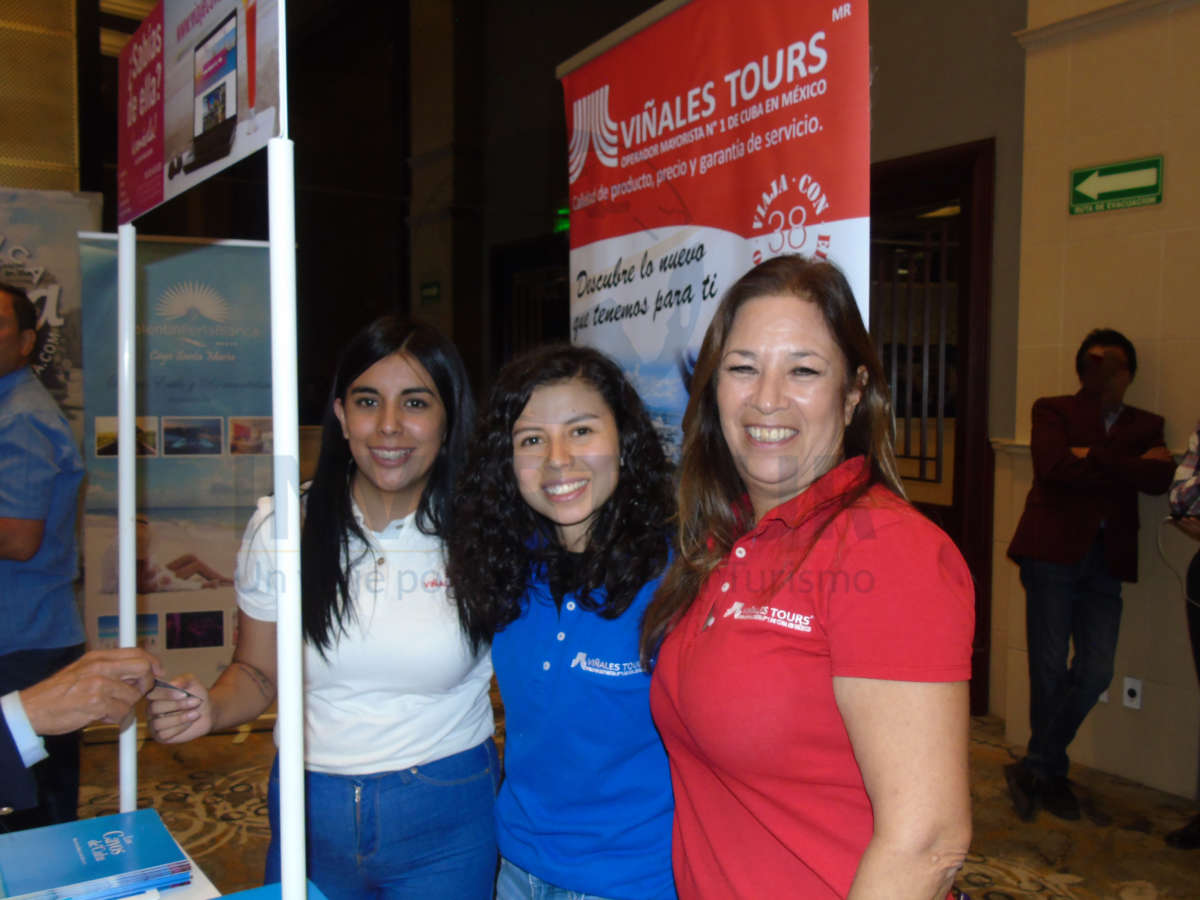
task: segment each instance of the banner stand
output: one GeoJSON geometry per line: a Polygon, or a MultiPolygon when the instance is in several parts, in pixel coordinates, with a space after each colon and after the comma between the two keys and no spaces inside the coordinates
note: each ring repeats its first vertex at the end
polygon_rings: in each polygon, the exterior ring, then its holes
{"type": "MultiPolygon", "coordinates": [[[[278,569],[277,688],[280,782],[281,897],[285,900],[307,899],[305,816],[302,636],[300,596],[300,561],[298,381],[296,367],[296,288],[293,142],[288,138],[286,23],[286,0],[278,0],[279,132],[267,142],[268,179],[275,527],[274,544],[278,569]]],[[[136,647],[136,584],[135,533],[136,488],[135,401],[136,377],[135,350],[136,228],[131,222],[118,227],[118,483],[119,645],[136,647]]],[[[127,812],[137,807],[136,725],[130,722],[120,734],[120,809],[127,812]]]]}
{"type": "Polygon", "coordinates": [[[284,136],[268,142],[268,188],[270,243],[272,372],[274,439],[275,550],[279,596],[277,630],[277,695],[281,810],[280,833],[283,899],[306,897],[306,862],[302,640],[300,593],[300,530],[298,385],[296,365],[296,312],[293,166],[294,144],[284,136]]]}
{"type": "MultiPolygon", "coordinates": [[[[130,223],[118,226],[118,505],[117,515],[118,535],[118,586],[119,646],[136,647],[136,568],[135,527],[136,505],[136,399],[136,339],[135,330],[136,308],[136,227],[130,223]]],[[[119,734],[119,807],[122,812],[137,810],[137,728],[136,717],[132,717],[119,734]]]]}

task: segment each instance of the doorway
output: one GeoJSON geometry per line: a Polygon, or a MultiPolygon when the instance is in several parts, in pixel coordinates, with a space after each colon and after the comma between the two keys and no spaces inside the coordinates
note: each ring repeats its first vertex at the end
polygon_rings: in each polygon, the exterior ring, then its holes
{"type": "Polygon", "coordinates": [[[990,648],[993,462],[988,435],[988,331],[990,301],[994,166],[994,140],[986,140],[874,164],[871,170],[871,279],[870,328],[891,386],[896,423],[896,442],[900,468],[911,501],[952,537],[973,574],[976,599],[976,627],[972,651],[971,713],[987,712],[990,648]]]}

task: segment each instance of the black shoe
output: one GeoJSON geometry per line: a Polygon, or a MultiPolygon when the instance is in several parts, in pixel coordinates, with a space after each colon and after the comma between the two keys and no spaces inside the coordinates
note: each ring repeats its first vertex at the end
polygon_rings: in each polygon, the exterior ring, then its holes
{"type": "Polygon", "coordinates": [[[1079,802],[1071,788],[1069,780],[1064,776],[1036,779],[1036,788],[1037,800],[1041,807],[1061,819],[1073,821],[1081,819],[1081,811],[1079,802]]]}
{"type": "Polygon", "coordinates": [[[1025,822],[1030,822],[1034,820],[1036,814],[1037,794],[1034,774],[1025,766],[1021,763],[1014,763],[1005,767],[1004,772],[1006,780],[1015,811],[1020,819],[1025,822]]]}
{"type": "Polygon", "coordinates": [[[1188,850],[1200,848],[1200,815],[1196,815],[1184,826],[1166,835],[1165,842],[1170,846],[1180,849],[1188,850]]]}

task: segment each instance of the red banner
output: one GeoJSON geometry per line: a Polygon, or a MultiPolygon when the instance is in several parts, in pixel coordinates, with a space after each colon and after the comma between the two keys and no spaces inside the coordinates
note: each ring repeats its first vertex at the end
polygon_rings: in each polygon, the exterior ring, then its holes
{"type": "Polygon", "coordinates": [[[844,269],[866,316],[869,243],[869,58],[867,3],[783,2],[769,0],[694,0],[563,78],[568,126],[573,339],[600,347],[625,362],[669,435],[675,429],[687,395],[680,382],[690,348],[698,346],[719,294],[753,264],[775,255],[796,252],[832,259],[844,269]]]}

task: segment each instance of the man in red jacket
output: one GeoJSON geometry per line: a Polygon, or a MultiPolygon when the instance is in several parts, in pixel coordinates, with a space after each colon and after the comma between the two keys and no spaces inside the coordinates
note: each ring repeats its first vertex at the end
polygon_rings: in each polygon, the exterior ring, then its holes
{"type": "Polygon", "coordinates": [[[1031,735],[1025,759],[1006,768],[1006,780],[1017,812],[1024,821],[1032,820],[1039,806],[1063,819],[1079,819],[1081,809],[1069,783],[1067,749],[1078,729],[1112,679],[1122,606],[1121,582],[1137,580],[1138,493],[1161,494],[1169,488],[1175,465],[1164,441],[1163,418],[1123,403],[1124,395],[1137,370],[1136,350],[1126,337],[1113,329],[1097,329],[1086,336],[1075,357],[1081,388],[1076,394],[1038,399],[1033,406],[1031,446],[1034,480],[1008,554],[1018,565],[1025,590],[1030,688],[1031,735]],[[1068,667],[1069,643],[1074,642],[1074,654],[1068,667]]]}

